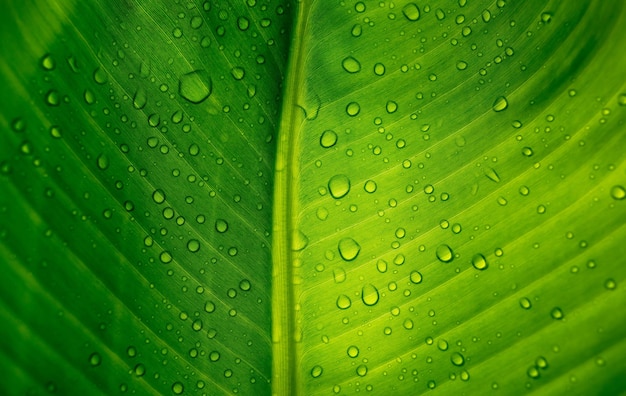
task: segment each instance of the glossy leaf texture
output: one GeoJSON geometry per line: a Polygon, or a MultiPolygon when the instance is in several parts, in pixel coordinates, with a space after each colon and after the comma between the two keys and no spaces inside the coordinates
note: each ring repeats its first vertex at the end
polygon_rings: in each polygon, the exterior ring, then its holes
{"type": "Polygon", "coordinates": [[[239,1],[139,2],[128,0],[113,3],[60,1],[8,5],[2,17],[0,143],[0,337],[1,391],[6,394],[382,394],[618,394],[626,391],[624,354],[626,222],[626,10],[623,2],[491,1],[239,1]]]}

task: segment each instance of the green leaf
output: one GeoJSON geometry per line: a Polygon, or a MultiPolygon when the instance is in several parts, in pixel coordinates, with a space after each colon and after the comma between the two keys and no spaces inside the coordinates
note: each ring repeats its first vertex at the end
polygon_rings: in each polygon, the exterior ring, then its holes
{"type": "Polygon", "coordinates": [[[433,391],[443,394],[617,394],[626,393],[624,356],[626,223],[626,10],[623,2],[465,1],[449,2],[373,1],[323,2],[303,1],[75,2],[7,3],[2,17],[0,143],[0,361],[2,394],[408,394],[433,391]]]}

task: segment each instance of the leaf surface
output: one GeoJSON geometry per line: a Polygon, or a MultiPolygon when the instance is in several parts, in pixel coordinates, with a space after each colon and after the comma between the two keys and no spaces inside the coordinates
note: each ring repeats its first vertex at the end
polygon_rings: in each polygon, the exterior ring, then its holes
{"type": "Polygon", "coordinates": [[[443,394],[531,393],[618,394],[626,391],[623,382],[625,341],[623,331],[625,229],[626,11],[622,2],[465,1],[451,2],[220,2],[67,2],[8,4],[2,19],[2,78],[0,154],[0,297],[2,392],[8,394],[356,394],[419,394],[434,390],[443,394]]]}

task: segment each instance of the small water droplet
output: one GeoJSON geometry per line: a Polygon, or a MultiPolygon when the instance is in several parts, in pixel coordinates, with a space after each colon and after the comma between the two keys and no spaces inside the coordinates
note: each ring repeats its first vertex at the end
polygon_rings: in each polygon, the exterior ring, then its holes
{"type": "Polygon", "coordinates": [[[187,244],[187,247],[190,252],[195,253],[199,251],[200,249],[200,244],[198,240],[194,239],[190,239],[187,244]]]}
{"type": "Polygon", "coordinates": [[[531,302],[528,298],[524,297],[522,298],[520,298],[519,303],[522,308],[527,310],[531,308],[532,307],[532,303],[531,302]]]}
{"type": "Polygon", "coordinates": [[[368,370],[367,366],[362,364],[357,367],[356,372],[358,376],[363,377],[367,375],[368,370]]]}
{"type": "Polygon", "coordinates": [[[522,154],[527,157],[531,157],[534,153],[532,149],[533,148],[527,147],[523,147],[522,150],[522,154]]]}
{"type": "Polygon", "coordinates": [[[96,352],[93,352],[89,357],[89,362],[92,367],[96,367],[100,365],[102,363],[102,359],[100,354],[96,352]]]}
{"type": "Polygon", "coordinates": [[[556,320],[560,320],[564,318],[564,314],[560,307],[556,307],[551,310],[551,317],[556,320]]]}
{"type": "Polygon", "coordinates": [[[178,91],[180,96],[191,103],[196,104],[202,103],[204,101],[212,94],[212,80],[209,75],[205,70],[196,70],[183,75],[179,79],[179,89],[178,91]]]}
{"type": "Polygon", "coordinates": [[[379,300],[379,293],[377,288],[373,284],[368,284],[362,288],[361,296],[363,303],[367,306],[372,306],[376,305],[379,300]]]}
{"type": "Polygon", "coordinates": [[[542,22],[546,23],[550,23],[552,20],[553,14],[550,12],[545,12],[541,14],[541,18],[542,22]]]}
{"type": "Polygon", "coordinates": [[[343,260],[348,261],[352,261],[356,259],[360,252],[361,247],[353,238],[348,237],[340,240],[338,244],[338,249],[339,253],[343,260]]]}
{"type": "Polygon", "coordinates": [[[616,200],[624,200],[626,197],[626,190],[623,186],[619,185],[616,185],[611,188],[611,192],[610,193],[612,198],[616,200]]]}
{"type": "Polygon", "coordinates": [[[340,294],[337,299],[336,304],[338,308],[344,310],[350,308],[351,304],[351,300],[347,295],[343,294],[340,294]]]}
{"type": "Polygon", "coordinates": [[[420,17],[420,11],[418,7],[415,3],[408,3],[403,7],[402,12],[406,19],[410,21],[417,21],[420,17]]]}
{"type": "Polygon", "coordinates": [[[452,249],[446,244],[442,244],[437,247],[436,251],[436,255],[438,259],[442,262],[447,263],[452,261],[454,257],[452,249]]]}
{"type": "Polygon", "coordinates": [[[422,282],[423,278],[422,274],[420,272],[416,271],[412,271],[410,274],[410,281],[415,284],[419,284],[422,282]]]}
{"type": "Polygon", "coordinates": [[[506,97],[502,96],[499,96],[494,102],[492,107],[493,111],[498,112],[504,111],[504,110],[508,108],[508,101],[506,97]]]}
{"type": "Polygon", "coordinates": [[[346,112],[348,116],[353,117],[357,116],[359,114],[360,110],[360,105],[356,102],[350,102],[346,107],[346,112]]]}
{"type": "Polygon", "coordinates": [[[339,199],[347,195],[350,190],[350,182],[349,178],[345,175],[339,174],[341,175],[336,175],[331,178],[328,183],[328,188],[332,197],[336,199],[339,199]]]}
{"type": "Polygon", "coordinates": [[[50,89],[46,94],[45,97],[45,101],[47,105],[55,107],[60,105],[61,100],[60,95],[58,91],[54,89],[50,89]]]}
{"type": "Polygon", "coordinates": [[[607,290],[615,290],[617,286],[617,282],[614,279],[610,278],[605,281],[604,286],[607,290]]]}
{"type": "Polygon", "coordinates": [[[51,71],[55,69],[56,67],[56,62],[53,58],[51,54],[47,54],[42,57],[41,61],[41,65],[43,69],[47,71],[51,71]]]}
{"type": "Polygon", "coordinates": [[[527,370],[527,376],[533,379],[536,379],[540,377],[540,373],[537,367],[533,365],[534,366],[530,366],[527,370]]]}
{"type": "Polygon", "coordinates": [[[461,353],[457,352],[454,352],[451,356],[451,361],[453,365],[458,366],[463,366],[465,362],[465,358],[464,357],[461,353]]]}
{"type": "Polygon", "coordinates": [[[336,133],[332,130],[325,130],[320,137],[320,145],[324,148],[329,148],[333,146],[337,143],[338,137],[336,133]]]}
{"type": "Polygon", "coordinates": [[[355,58],[351,56],[348,56],[342,60],[342,66],[345,71],[352,74],[357,73],[361,70],[361,65],[359,61],[355,58]]]}
{"type": "Polygon", "coordinates": [[[147,103],[147,94],[145,90],[141,87],[139,87],[135,92],[135,93],[133,97],[133,104],[134,108],[139,110],[144,108],[147,103]]]}
{"type": "Polygon", "coordinates": [[[245,69],[241,67],[235,67],[231,69],[231,74],[235,80],[242,80],[245,76],[245,69]]]}
{"type": "Polygon", "coordinates": [[[315,365],[311,370],[311,375],[313,378],[317,378],[321,376],[323,373],[323,369],[321,366],[317,365],[315,365]]]}
{"type": "Polygon", "coordinates": [[[461,71],[466,70],[468,66],[467,62],[461,60],[457,62],[456,65],[457,70],[461,71]]]}
{"type": "Polygon", "coordinates": [[[220,233],[224,233],[228,230],[229,226],[226,220],[221,219],[217,219],[215,223],[215,229],[220,233]]]}
{"type": "Polygon", "coordinates": [[[484,270],[488,268],[488,264],[486,258],[481,254],[477,254],[473,256],[472,261],[472,265],[478,270],[484,270]]]}
{"type": "Polygon", "coordinates": [[[105,70],[100,67],[99,67],[94,70],[93,74],[93,78],[96,83],[101,85],[106,83],[108,80],[108,76],[105,70]]]}
{"type": "Polygon", "coordinates": [[[108,157],[104,154],[100,154],[97,159],[97,165],[100,170],[106,170],[109,166],[109,161],[108,157]]]}
{"type": "Polygon", "coordinates": [[[384,273],[387,271],[388,265],[386,261],[382,259],[379,259],[376,264],[377,269],[380,273],[384,273]]]}

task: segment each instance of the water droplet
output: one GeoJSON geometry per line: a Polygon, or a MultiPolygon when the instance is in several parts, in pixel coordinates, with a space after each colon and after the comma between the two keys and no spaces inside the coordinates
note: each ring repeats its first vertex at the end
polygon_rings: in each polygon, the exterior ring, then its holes
{"type": "Polygon", "coordinates": [[[41,65],[44,70],[49,71],[54,70],[56,67],[56,63],[51,54],[47,54],[42,57],[41,61],[41,65]]]}
{"type": "Polygon", "coordinates": [[[51,89],[46,93],[45,97],[45,101],[47,105],[55,107],[60,105],[61,98],[59,93],[57,90],[51,89]]]}
{"type": "Polygon", "coordinates": [[[191,103],[196,104],[202,103],[205,100],[212,94],[212,80],[205,70],[196,70],[189,73],[182,75],[179,80],[179,95],[191,103]]]}
{"type": "Polygon", "coordinates": [[[467,62],[461,60],[457,62],[456,65],[457,70],[462,71],[462,70],[466,70],[468,66],[467,62]]]}
{"type": "Polygon", "coordinates": [[[363,303],[367,306],[374,306],[379,300],[379,293],[377,288],[373,284],[368,284],[362,288],[361,296],[363,303]]]}
{"type": "Polygon", "coordinates": [[[200,244],[198,240],[194,239],[190,239],[187,244],[187,247],[190,252],[194,253],[199,251],[200,249],[200,244]]]}
{"type": "Polygon", "coordinates": [[[486,177],[492,181],[498,183],[496,182],[500,182],[500,178],[495,169],[491,168],[486,168],[484,172],[486,177]]]}
{"type": "Polygon", "coordinates": [[[364,190],[368,193],[374,193],[377,189],[377,184],[372,180],[367,180],[364,185],[364,190]]]}
{"type": "Polygon", "coordinates": [[[533,148],[527,147],[523,147],[522,150],[522,154],[527,157],[531,157],[534,153],[532,149],[533,148]]]}
{"type": "Polygon", "coordinates": [[[477,254],[472,257],[472,265],[478,270],[483,270],[487,269],[488,265],[486,258],[481,254],[477,254]]]}
{"type": "Polygon", "coordinates": [[[488,9],[484,9],[481,15],[482,16],[482,20],[486,23],[490,21],[491,19],[491,13],[488,9]]]}
{"type": "Polygon", "coordinates": [[[618,97],[617,101],[619,106],[626,106],[626,93],[621,93],[618,97]]]}
{"type": "Polygon", "coordinates": [[[441,244],[443,245],[438,246],[436,250],[436,255],[438,259],[442,262],[447,263],[452,261],[454,257],[452,249],[446,244],[441,244]]]}
{"type": "Polygon", "coordinates": [[[184,385],[180,382],[174,382],[172,386],[172,389],[173,393],[178,395],[183,393],[184,391],[184,385]]]}
{"type": "Polygon", "coordinates": [[[99,67],[94,70],[93,74],[93,78],[96,83],[101,85],[106,83],[108,80],[108,76],[105,70],[100,67],[99,67]]]}
{"type": "Polygon", "coordinates": [[[135,375],[138,377],[143,377],[141,376],[145,375],[146,370],[145,366],[141,363],[137,363],[139,364],[136,364],[133,370],[135,375]]]}
{"type": "Polygon", "coordinates": [[[171,254],[167,251],[163,251],[160,255],[160,260],[163,264],[167,264],[171,262],[172,260],[173,259],[171,254]]]}
{"type": "Polygon", "coordinates": [[[420,17],[420,11],[418,7],[415,3],[408,3],[403,7],[402,12],[406,19],[410,21],[417,21],[420,17]]]}
{"type": "Polygon", "coordinates": [[[337,143],[338,137],[336,133],[334,131],[330,130],[325,130],[320,137],[320,145],[324,148],[329,148],[333,146],[337,143]]]}
{"type": "Polygon", "coordinates": [[[615,280],[611,278],[610,278],[605,281],[604,286],[607,290],[615,290],[617,286],[617,284],[615,280]]]}
{"type": "Polygon", "coordinates": [[[560,307],[556,307],[551,310],[551,317],[556,320],[560,320],[564,318],[564,314],[560,307]]]}
{"type": "Polygon", "coordinates": [[[347,261],[351,261],[357,258],[361,248],[359,244],[353,239],[349,237],[340,240],[338,244],[338,249],[339,253],[343,260],[347,261]]]}
{"type": "Polygon", "coordinates": [[[405,319],[403,323],[403,327],[407,330],[409,330],[413,329],[414,325],[414,323],[412,319],[408,318],[406,319],[405,319]]]}
{"type": "Polygon", "coordinates": [[[245,69],[244,69],[241,67],[235,67],[231,69],[231,74],[235,80],[242,80],[245,76],[245,69]]]}
{"type": "Polygon", "coordinates": [[[366,9],[366,7],[364,3],[362,2],[357,2],[355,5],[355,10],[360,13],[364,12],[366,9]]]}
{"type": "MultiPolygon", "coordinates": [[[[220,353],[217,351],[213,351],[209,353],[209,358],[211,362],[217,362],[220,358],[220,353]]],[[[208,331],[211,332],[211,330],[208,331]]],[[[211,336],[210,338],[212,338],[211,336]]]]}
{"type": "Polygon", "coordinates": [[[419,284],[422,282],[423,278],[422,274],[420,272],[416,271],[412,271],[410,274],[410,281],[415,284],[419,284]]]}
{"type": "Polygon", "coordinates": [[[358,73],[361,69],[361,65],[359,61],[355,58],[351,56],[347,56],[349,57],[344,58],[342,62],[342,66],[345,71],[352,74],[354,73],[358,73]]]}
{"type": "Polygon", "coordinates": [[[356,102],[350,102],[346,107],[346,112],[349,116],[354,117],[358,115],[360,111],[360,105],[356,102]]]}
{"type": "Polygon", "coordinates": [[[350,308],[351,304],[351,300],[347,295],[343,294],[340,294],[337,299],[336,304],[338,308],[344,310],[350,308]]]}
{"type": "Polygon", "coordinates": [[[309,240],[308,238],[302,231],[298,230],[294,230],[292,234],[292,250],[295,251],[300,251],[304,249],[308,244],[309,240]]]}
{"type": "Polygon", "coordinates": [[[533,306],[529,298],[523,297],[524,298],[520,298],[519,303],[522,308],[527,310],[531,308],[533,306]]]}
{"type": "Polygon", "coordinates": [[[502,96],[499,96],[494,102],[492,107],[493,111],[498,112],[504,111],[508,106],[508,101],[506,97],[502,96]]]}
{"type": "Polygon", "coordinates": [[[344,269],[342,268],[337,268],[333,270],[333,276],[335,283],[341,283],[345,281],[346,279],[346,273],[344,269]]]}
{"type": "Polygon", "coordinates": [[[386,111],[390,114],[395,113],[398,109],[398,104],[394,101],[388,101],[386,105],[386,111]]]}
{"type": "Polygon", "coordinates": [[[377,269],[380,273],[384,273],[387,271],[388,265],[386,261],[382,259],[379,259],[376,264],[377,269]]]}
{"type": "Polygon", "coordinates": [[[145,90],[141,87],[136,90],[134,95],[133,98],[133,104],[134,108],[139,110],[144,108],[147,103],[147,94],[145,90]]]}
{"type": "Polygon", "coordinates": [[[321,376],[323,373],[323,369],[321,366],[317,365],[315,365],[311,370],[311,375],[313,378],[317,378],[321,376]]]}
{"type": "Polygon", "coordinates": [[[220,233],[224,233],[228,230],[229,226],[226,220],[221,219],[217,219],[215,223],[215,229],[220,233]]]}
{"type": "Polygon", "coordinates": [[[536,379],[540,377],[540,373],[537,367],[535,366],[530,366],[527,371],[528,378],[529,377],[533,379],[536,379]]]}
{"type": "Polygon", "coordinates": [[[339,199],[347,195],[350,190],[350,181],[348,177],[344,175],[340,174],[341,175],[336,175],[331,178],[328,183],[328,188],[331,195],[334,199],[339,199]]]}
{"type": "Polygon", "coordinates": [[[100,154],[97,159],[97,165],[100,170],[106,170],[109,166],[109,161],[108,157],[104,154],[100,154]]]}
{"type": "Polygon", "coordinates": [[[541,18],[542,22],[546,23],[550,23],[552,19],[553,16],[551,12],[545,12],[541,14],[541,18]]]}
{"type": "Polygon", "coordinates": [[[374,73],[379,76],[381,76],[385,74],[386,69],[383,63],[376,63],[374,66],[374,73]]]}
{"type": "Polygon", "coordinates": [[[354,358],[358,357],[359,353],[360,352],[358,347],[353,345],[347,348],[347,355],[352,358],[354,358]]]}
{"type": "Polygon", "coordinates": [[[96,367],[100,365],[102,361],[101,355],[99,353],[95,352],[89,356],[89,362],[92,367],[96,367]]]}
{"type": "Polygon", "coordinates": [[[624,200],[626,197],[626,190],[623,186],[619,185],[616,185],[611,188],[611,192],[610,193],[612,198],[616,200],[624,200]]]}
{"type": "Polygon", "coordinates": [[[535,361],[536,366],[541,369],[544,370],[548,368],[548,363],[546,358],[542,356],[539,356],[535,361]]]}
{"type": "Polygon", "coordinates": [[[454,352],[451,356],[451,361],[453,365],[458,366],[463,366],[465,362],[465,358],[464,357],[461,353],[457,352],[454,352]]]}
{"type": "Polygon", "coordinates": [[[363,377],[367,375],[368,370],[367,366],[363,365],[359,365],[356,370],[357,375],[361,377],[363,377]]]}

